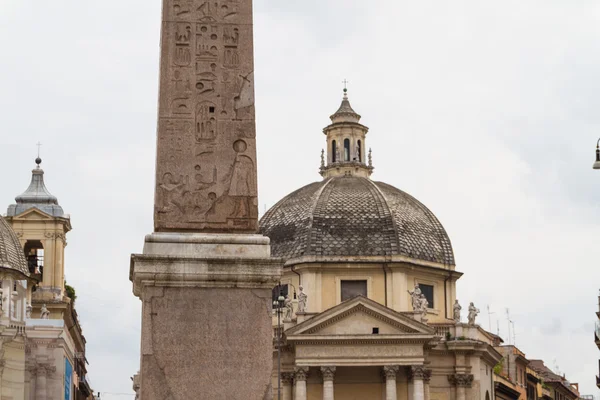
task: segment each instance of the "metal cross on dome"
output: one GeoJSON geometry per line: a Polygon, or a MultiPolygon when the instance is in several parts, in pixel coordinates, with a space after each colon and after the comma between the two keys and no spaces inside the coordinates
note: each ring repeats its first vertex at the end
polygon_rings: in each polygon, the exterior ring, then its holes
{"type": "Polygon", "coordinates": [[[344,85],[344,90],[347,90],[347,84],[350,82],[346,79],[345,78],[342,82],[344,85]]]}
{"type": "Polygon", "coordinates": [[[38,141],[38,143],[36,144],[38,148],[38,159],[40,156],[40,149],[42,145],[42,143],[38,141]]]}

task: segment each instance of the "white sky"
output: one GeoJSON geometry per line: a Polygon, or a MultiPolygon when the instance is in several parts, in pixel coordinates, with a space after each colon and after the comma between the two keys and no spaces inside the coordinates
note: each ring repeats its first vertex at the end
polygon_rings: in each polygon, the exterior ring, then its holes
{"type": "MultiPolygon", "coordinates": [[[[600,2],[585,0],[420,1],[394,0],[255,0],[255,30],[260,196],[261,211],[294,189],[316,180],[321,148],[325,145],[322,129],[339,105],[343,78],[350,80],[350,101],[370,130],[367,145],[372,148],[377,179],[393,184],[420,199],[442,220],[453,242],[458,269],[466,274],[459,282],[459,297],[464,305],[471,300],[482,310],[480,321],[487,328],[486,304],[491,306],[493,329],[499,319],[500,333],[507,339],[506,307],[516,326],[516,344],[531,358],[541,358],[581,386],[583,394],[598,394],[595,384],[600,353],[592,340],[599,287],[600,173],[592,170],[595,140],[600,136],[600,2]]],[[[73,231],[69,234],[66,261],[67,280],[78,290],[77,308],[88,343],[89,375],[97,392],[131,392],[130,376],[139,369],[140,301],[132,295],[128,277],[130,252],[141,252],[144,235],[151,232],[158,75],[160,0],[46,1],[0,0],[0,112],[1,158],[0,210],[4,210],[28,185],[36,151],[35,142],[41,141],[47,186],[72,217],[73,231]]]]}

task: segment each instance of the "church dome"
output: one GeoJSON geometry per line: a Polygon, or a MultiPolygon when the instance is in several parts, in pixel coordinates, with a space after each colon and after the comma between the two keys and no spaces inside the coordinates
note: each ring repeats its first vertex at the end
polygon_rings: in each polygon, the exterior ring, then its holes
{"type": "Polygon", "coordinates": [[[7,221],[0,215],[0,269],[14,270],[28,277],[29,275],[27,264],[21,244],[14,231],[7,221]]]}
{"type": "Polygon", "coordinates": [[[323,257],[342,257],[403,256],[411,259],[452,266],[455,262],[450,240],[444,228],[432,212],[415,198],[389,184],[373,181],[367,177],[342,175],[327,178],[322,181],[310,184],[288,195],[268,211],[260,221],[261,233],[271,238],[272,255],[288,260],[304,256],[323,257]]]}

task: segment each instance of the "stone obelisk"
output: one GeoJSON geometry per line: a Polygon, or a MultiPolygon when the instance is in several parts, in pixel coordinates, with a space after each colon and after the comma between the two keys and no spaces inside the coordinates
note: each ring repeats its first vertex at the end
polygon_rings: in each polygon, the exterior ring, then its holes
{"type": "Polygon", "coordinates": [[[271,289],[279,280],[282,262],[270,257],[269,239],[258,234],[253,54],[252,0],[163,0],[159,107],[154,222],[155,232],[146,237],[143,254],[132,254],[130,273],[134,294],[143,301],[140,382],[142,400],[225,399],[269,399],[272,364],[271,289]]]}

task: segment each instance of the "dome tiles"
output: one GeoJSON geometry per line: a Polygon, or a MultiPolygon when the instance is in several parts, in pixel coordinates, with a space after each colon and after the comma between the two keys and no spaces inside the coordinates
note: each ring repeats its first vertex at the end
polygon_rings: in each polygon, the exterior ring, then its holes
{"type": "Polygon", "coordinates": [[[418,260],[452,266],[456,265],[449,237],[441,224],[431,211],[412,196],[388,184],[372,181],[368,178],[355,176],[338,176],[310,184],[290,194],[270,209],[260,221],[261,233],[271,238],[272,255],[288,260],[305,256],[339,257],[352,256],[366,257],[399,255],[418,260]]]}

